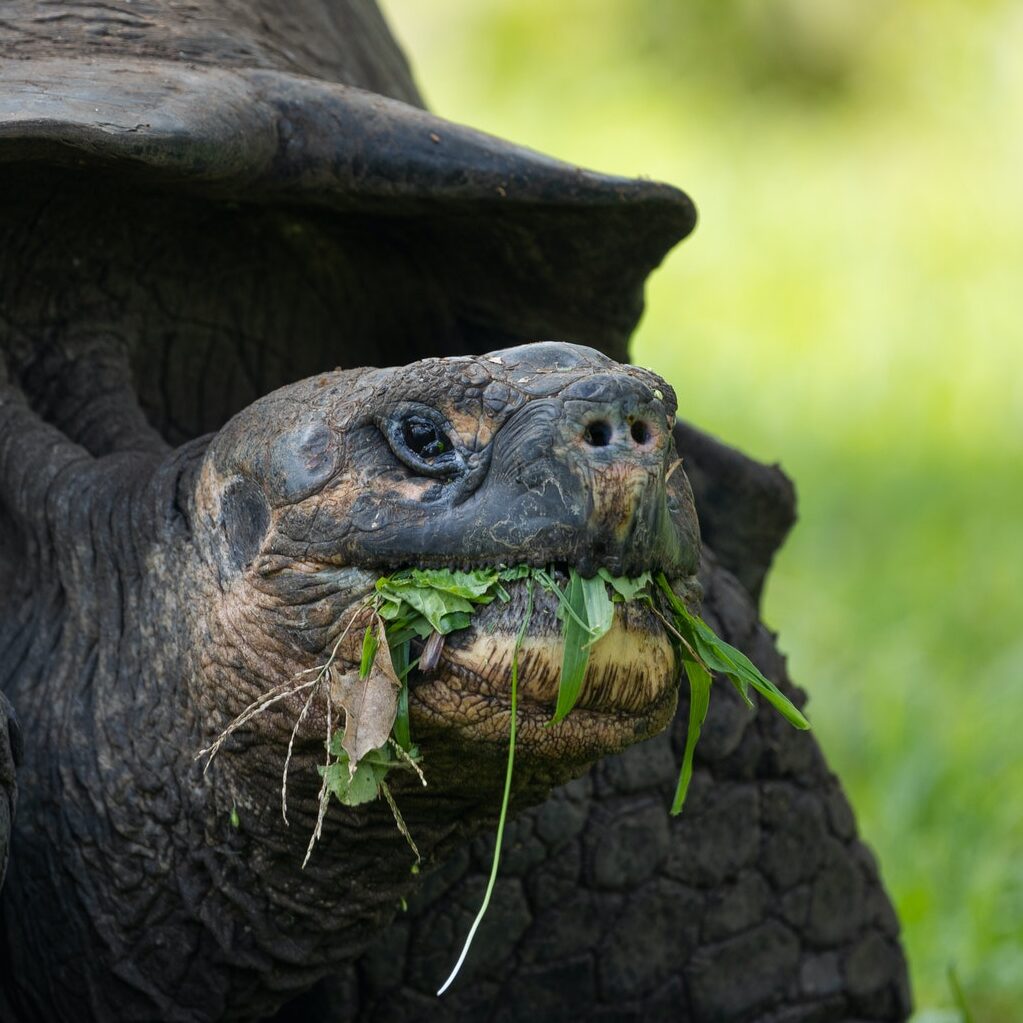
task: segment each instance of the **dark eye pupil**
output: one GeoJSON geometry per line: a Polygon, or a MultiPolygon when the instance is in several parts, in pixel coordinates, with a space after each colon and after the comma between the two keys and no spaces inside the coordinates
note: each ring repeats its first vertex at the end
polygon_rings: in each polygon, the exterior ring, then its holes
{"type": "Polygon", "coordinates": [[[412,417],[403,424],[403,437],[405,442],[411,450],[424,459],[430,459],[438,456],[448,450],[448,445],[434,424],[428,420],[417,417],[412,417]]]}

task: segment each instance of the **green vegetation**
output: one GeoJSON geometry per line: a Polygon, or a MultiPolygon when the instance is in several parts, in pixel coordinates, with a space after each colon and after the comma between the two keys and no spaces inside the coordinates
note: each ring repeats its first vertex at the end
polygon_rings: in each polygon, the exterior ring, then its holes
{"type": "Polygon", "coordinates": [[[794,0],[669,4],[659,0],[475,0],[382,0],[432,106],[442,114],[593,168],[672,181],[690,191],[701,213],[697,232],[654,274],[633,353],[676,384],[684,417],[766,462],[780,461],[800,488],[800,521],[773,571],[763,605],[798,678],[811,684],[814,731],[850,795],[864,836],[876,851],[901,919],[920,1013],[955,1010],[945,975],[954,959],[977,1021],[1023,1018],[1023,761],[1018,752],[1023,726],[1023,528],[1023,309],[1018,294],[1023,252],[1023,191],[1019,186],[1023,122],[1023,18],[1014,0],[794,0]]]}
{"type": "MultiPolygon", "coordinates": [[[[328,739],[328,761],[320,770],[324,780],[320,803],[331,792],[345,805],[356,806],[384,794],[402,831],[408,835],[384,780],[390,769],[416,767],[418,753],[408,735],[406,674],[423,659],[434,640],[469,626],[474,610],[497,599],[510,601],[504,583],[525,580],[529,588],[528,610],[515,642],[512,667],[512,709],[509,746],[508,786],[513,762],[519,649],[531,614],[534,582],[556,595],[563,627],[563,657],[556,708],[549,724],[557,724],[569,714],[578,700],[593,646],[612,628],[615,602],[643,600],[673,635],[691,690],[690,728],[671,814],[681,813],[691,775],[694,748],[708,708],[712,671],[728,677],[750,707],[749,688],[755,689],[798,729],[810,728],[804,716],[743,653],[720,639],[700,617],[689,611],[661,572],[655,583],[666,599],[672,618],[660,613],[650,590],[653,581],[649,572],[636,579],[612,576],[606,569],[587,579],[570,567],[566,591],[561,589],[548,570],[518,566],[461,571],[444,569],[407,569],[377,580],[374,593],[364,602],[370,613],[363,637],[360,666],[349,697],[343,683],[331,687],[331,699],[344,707],[345,723],[328,739]],[[426,641],[421,659],[410,664],[410,642],[416,637],[426,641]],[[391,698],[374,698],[372,687],[377,680],[391,698]],[[376,741],[357,741],[368,732],[376,741]]],[[[498,827],[501,834],[507,805],[507,790],[498,827]]],[[[328,670],[340,644],[340,639],[323,670],[328,670]]]]}
{"type": "MultiPolygon", "coordinates": [[[[419,854],[385,780],[390,770],[414,770],[425,785],[418,748],[410,741],[407,674],[426,656],[432,641],[469,626],[474,610],[497,599],[510,600],[504,584],[532,576],[530,568],[460,570],[410,568],[377,580],[374,590],[352,614],[321,673],[325,678],[348,631],[355,622],[365,623],[358,673],[347,673],[331,684],[329,701],[340,704],[345,713],[344,722],[327,738],[327,762],[319,769],[323,780],[320,795],[320,825],[330,794],[346,806],[357,806],[383,795],[417,858],[419,854]],[[411,661],[410,644],[414,638],[426,641],[420,661],[411,661]]],[[[517,663],[513,673],[513,689],[517,681],[517,663]]]]}
{"type": "Polygon", "coordinates": [[[804,716],[742,652],[717,637],[701,618],[691,613],[671,589],[661,572],[657,578],[658,587],[665,595],[673,612],[673,623],[665,622],[680,642],[682,664],[690,686],[690,713],[686,745],[671,813],[678,815],[681,811],[692,775],[695,748],[708,709],[712,672],[724,674],[731,681],[748,705],[752,706],[748,689],[755,689],[796,728],[808,729],[809,725],[804,716]]]}
{"type": "Polygon", "coordinates": [[[961,1023],[975,1023],[973,1015],[969,1007],[966,996],[958,977],[954,965],[950,965],[948,969],[948,980],[953,999],[961,1017],[961,1023]]]}
{"type": "MultiPolygon", "coordinates": [[[[692,775],[694,751],[708,709],[712,671],[728,677],[751,708],[750,687],[758,691],[797,728],[810,728],[804,716],[743,653],[720,639],[701,618],[688,610],[664,576],[614,577],[605,569],[588,579],[569,567],[566,591],[554,580],[555,570],[518,566],[464,570],[410,568],[377,579],[372,591],[348,612],[326,661],[266,691],[240,713],[196,759],[206,756],[205,773],[230,734],[275,704],[302,691],[308,693],[291,731],[284,761],[281,790],[282,816],[286,824],[288,777],[295,739],[314,700],[321,694],[326,709],[325,762],[317,767],[321,778],[317,817],[302,865],[306,865],[319,838],[331,795],[345,806],[356,807],[383,796],[419,864],[420,854],[385,779],[394,770],[413,771],[426,786],[419,750],[410,740],[408,673],[418,665],[427,670],[436,664],[444,636],[469,626],[475,610],[496,600],[511,601],[504,583],[526,582],[527,606],[514,643],[511,672],[509,743],[505,782],[491,874],[485,896],[454,971],[438,993],[442,993],[458,973],[489,902],[496,878],[512,780],[517,724],[518,655],[532,614],[534,584],[555,594],[562,623],[563,658],[555,710],[548,725],[560,723],[577,704],[593,647],[613,626],[615,602],[643,601],[668,629],[690,685],[691,700],[689,729],[671,814],[681,813],[692,775]],[[363,627],[358,669],[343,672],[337,655],[355,625],[363,627]],[[419,660],[411,661],[412,640],[424,640],[419,660]],[[654,582],[667,601],[667,616],[657,606],[654,582]]],[[[232,807],[229,824],[237,830],[240,825],[236,807],[232,807]]]]}

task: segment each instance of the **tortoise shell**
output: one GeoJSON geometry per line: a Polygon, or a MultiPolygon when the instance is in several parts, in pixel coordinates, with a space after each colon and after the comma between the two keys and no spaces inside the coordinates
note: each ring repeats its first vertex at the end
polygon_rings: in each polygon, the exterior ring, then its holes
{"type": "Polygon", "coordinates": [[[114,329],[123,334],[137,395],[152,424],[172,443],[217,427],[234,411],[276,386],[335,364],[395,363],[435,354],[469,353],[543,336],[580,341],[621,360],[642,309],[642,283],[668,250],[694,228],[695,211],[687,195],[665,184],[594,174],[425,112],[408,68],[374,4],[357,0],[339,4],[200,0],[186,4],[126,0],[80,4],[12,0],[0,25],[0,177],[4,186],[3,277],[22,281],[18,293],[1,295],[19,326],[0,340],[12,374],[32,393],[26,374],[51,334],[67,335],[67,324],[89,337],[114,329]],[[98,309],[92,284],[99,276],[111,283],[118,315],[98,309]],[[35,293],[55,281],[46,298],[26,299],[23,269],[33,265],[35,293]],[[200,373],[210,385],[196,406],[194,380],[200,373]],[[294,295],[308,295],[308,308],[295,309],[294,295]],[[60,252],[39,240],[61,238],[60,252]]]}

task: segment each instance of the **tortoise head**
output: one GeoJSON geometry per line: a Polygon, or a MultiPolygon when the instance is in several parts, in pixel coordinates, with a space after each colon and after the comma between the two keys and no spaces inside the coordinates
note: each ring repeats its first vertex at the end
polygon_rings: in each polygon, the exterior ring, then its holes
{"type": "MultiPolygon", "coordinates": [[[[562,585],[569,566],[588,577],[603,568],[620,577],[661,570],[681,588],[693,580],[700,544],[692,498],[671,439],[677,402],[671,388],[652,372],[616,363],[592,348],[542,342],[475,357],[428,359],[405,367],[329,373],[276,391],[238,415],[212,440],[199,475],[196,498],[207,577],[204,657],[200,672],[222,711],[234,714],[261,693],[325,662],[335,647],[339,668],[358,664],[363,627],[336,644],[379,576],[410,567],[545,566],[562,585]]],[[[551,726],[564,648],[556,593],[521,580],[505,583],[508,598],[480,607],[467,628],[453,632],[409,678],[411,726],[427,760],[501,751],[507,746],[512,653],[528,600],[534,608],[521,644],[519,742],[525,760],[574,768],[661,730],[674,712],[679,671],[668,634],[653,610],[641,604],[617,605],[612,628],[592,649],[576,710],[551,726]]],[[[304,691],[256,727],[282,731],[302,709],[304,691]]],[[[303,740],[323,743],[324,700],[309,710],[303,740]]]]}

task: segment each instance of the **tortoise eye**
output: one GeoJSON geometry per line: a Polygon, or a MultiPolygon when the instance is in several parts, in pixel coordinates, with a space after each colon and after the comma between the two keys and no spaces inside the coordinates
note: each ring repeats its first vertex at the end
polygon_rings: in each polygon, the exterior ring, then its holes
{"type": "Polygon", "coordinates": [[[442,479],[449,479],[465,471],[465,464],[462,454],[446,430],[445,420],[437,411],[418,403],[410,407],[411,402],[398,409],[390,417],[378,419],[378,425],[387,440],[394,455],[403,463],[419,475],[442,479]]]}
{"type": "Polygon", "coordinates": [[[431,460],[451,450],[452,445],[433,422],[423,417],[414,415],[407,418],[402,425],[402,436],[409,449],[424,460],[431,460]]]}

